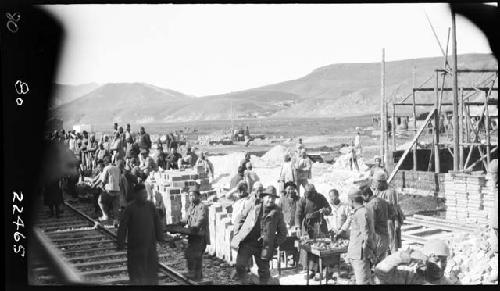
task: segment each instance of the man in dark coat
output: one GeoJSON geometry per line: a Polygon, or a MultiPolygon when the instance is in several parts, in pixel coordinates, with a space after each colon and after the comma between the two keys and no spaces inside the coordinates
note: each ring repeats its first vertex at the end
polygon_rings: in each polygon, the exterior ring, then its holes
{"type": "Polygon", "coordinates": [[[175,148],[172,148],[172,152],[168,155],[166,159],[167,163],[167,170],[174,169],[179,169],[178,164],[179,159],[182,159],[182,155],[177,152],[177,148],[173,147],[175,148]]]}
{"type": "Polygon", "coordinates": [[[163,234],[161,230],[158,215],[152,202],[147,201],[147,193],[144,184],[137,184],[134,189],[135,200],[126,207],[120,222],[117,234],[117,246],[118,250],[124,249],[125,239],[127,236],[127,267],[131,283],[134,285],[154,285],[158,284],[158,257],[156,241],[163,242],[163,234]]]}
{"type": "Polygon", "coordinates": [[[152,144],[149,134],[146,133],[144,127],[142,127],[140,128],[139,141],[139,148],[142,149],[146,149],[148,152],[151,148],[152,144]]]}
{"type": "Polygon", "coordinates": [[[260,203],[248,203],[241,212],[237,214],[236,223],[234,229],[235,233],[231,243],[231,247],[238,249],[238,253],[236,263],[236,268],[238,277],[243,284],[247,284],[247,267],[249,259],[253,256],[258,267],[259,279],[260,284],[267,284],[270,278],[270,268],[269,263],[273,256],[275,249],[286,240],[287,232],[282,213],[279,207],[276,206],[275,201],[277,197],[276,190],[273,186],[269,186],[262,194],[260,203]]]}
{"type": "MultiPolygon", "coordinates": [[[[300,198],[296,206],[295,219],[295,227],[301,227],[300,235],[302,236],[306,235],[311,239],[317,237],[320,233],[327,234],[328,232],[327,224],[322,215],[329,215],[331,211],[331,208],[326,198],[322,194],[317,193],[313,184],[307,184],[305,187],[304,197],[300,198]],[[319,224],[319,233],[315,226],[315,225],[319,224]]],[[[319,271],[318,258],[314,256],[309,256],[309,262],[306,261],[306,253],[302,249],[301,254],[301,258],[302,266],[306,266],[308,262],[311,272],[305,275],[312,279],[315,277],[317,271],[319,271]]]]}
{"type": "Polygon", "coordinates": [[[187,226],[192,234],[188,236],[188,246],[185,252],[185,256],[187,261],[188,273],[186,276],[194,280],[198,281],[202,279],[202,272],[203,266],[202,262],[203,256],[206,246],[210,241],[208,225],[208,208],[200,199],[200,193],[197,187],[190,187],[189,197],[190,201],[190,205],[188,209],[187,226]]]}
{"type": "Polygon", "coordinates": [[[373,195],[372,190],[368,187],[362,187],[362,196],[365,202],[365,207],[368,214],[371,220],[371,228],[374,233],[374,239],[376,247],[375,254],[375,264],[377,264],[383,260],[387,255],[389,251],[389,235],[388,231],[389,209],[389,204],[383,199],[373,195]]]}
{"type": "Polygon", "coordinates": [[[48,206],[50,211],[49,217],[53,217],[55,213],[56,218],[60,218],[60,210],[59,206],[63,203],[62,183],[60,179],[56,179],[56,180],[46,186],[43,193],[44,200],[44,204],[48,206]]]}

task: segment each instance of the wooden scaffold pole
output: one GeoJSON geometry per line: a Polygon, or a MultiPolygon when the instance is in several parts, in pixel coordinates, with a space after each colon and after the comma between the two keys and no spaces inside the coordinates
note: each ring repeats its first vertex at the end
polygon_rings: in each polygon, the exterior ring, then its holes
{"type": "Polygon", "coordinates": [[[381,87],[380,114],[381,138],[380,149],[381,157],[384,162],[384,167],[387,167],[388,161],[386,149],[387,131],[387,124],[386,115],[385,108],[386,110],[385,101],[385,49],[382,49],[381,73],[381,87]]]}
{"type": "Polygon", "coordinates": [[[455,14],[456,13],[452,12],[452,51],[453,71],[452,88],[453,94],[452,98],[453,102],[453,116],[452,120],[453,126],[453,153],[454,151],[453,160],[453,170],[458,172],[459,168],[459,158],[460,154],[459,149],[459,143],[458,110],[458,75],[457,52],[456,31],[455,14]]]}
{"type": "MultiPolygon", "coordinates": [[[[413,111],[413,126],[415,130],[417,129],[416,114],[416,109],[415,102],[416,104],[415,97],[415,92],[416,91],[412,90],[412,95],[413,107],[412,105],[413,111]]],[[[417,139],[414,145],[412,150],[413,154],[413,171],[416,171],[417,169],[417,149],[418,139],[417,139]]],[[[414,65],[413,70],[412,83],[412,87],[415,88],[415,82],[416,68],[414,65]]]]}

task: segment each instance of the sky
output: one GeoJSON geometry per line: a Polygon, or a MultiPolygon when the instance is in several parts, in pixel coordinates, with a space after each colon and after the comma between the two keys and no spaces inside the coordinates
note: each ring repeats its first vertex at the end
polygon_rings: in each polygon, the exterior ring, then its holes
{"type": "MultiPolygon", "coordinates": [[[[326,4],[202,5],[175,5],[171,4],[137,5],[45,5],[46,9],[62,22],[66,34],[61,62],[55,83],[68,84],[134,82],[143,82],[195,96],[213,95],[248,89],[302,77],[320,67],[336,63],[363,63],[380,62],[383,47],[386,61],[443,56],[425,16],[429,16],[442,45],[446,46],[448,29],[451,25],[451,13],[447,4],[434,3],[426,4],[326,4]]],[[[469,21],[457,14],[457,54],[472,53],[491,53],[486,37],[469,21]]]]}

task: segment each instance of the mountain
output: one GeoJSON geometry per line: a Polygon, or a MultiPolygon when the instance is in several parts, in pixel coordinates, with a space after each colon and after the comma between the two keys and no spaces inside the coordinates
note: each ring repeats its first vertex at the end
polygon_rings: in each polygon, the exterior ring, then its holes
{"type": "Polygon", "coordinates": [[[188,104],[193,97],[187,96],[179,92],[142,83],[115,83],[103,85],[88,93],[70,102],[64,104],[55,108],[53,112],[55,117],[63,119],[65,124],[86,123],[94,124],[98,123],[115,122],[125,122],[129,121],[142,122],[155,121],[159,116],[171,114],[176,109],[184,104],[188,104]],[[175,103],[175,106],[168,106],[175,103]]]}
{"type": "MultiPolygon", "coordinates": [[[[54,114],[64,120],[66,124],[82,122],[89,123],[132,122],[136,123],[157,122],[173,122],[195,120],[223,120],[243,118],[258,118],[269,117],[280,118],[317,117],[339,117],[372,114],[379,112],[381,72],[379,63],[347,63],[328,65],[317,69],[302,78],[241,91],[195,98],[169,89],[165,89],[142,83],[123,83],[102,85],[81,96],[54,108],[54,114]]],[[[444,57],[436,57],[387,62],[385,66],[385,95],[388,100],[395,98],[399,101],[411,94],[412,82],[412,71],[415,66],[415,86],[435,87],[435,69],[444,67],[444,57]]],[[[458,56],[458,67],[473,69],[498,69],[497,60],[490,54],[467,54],[458,56]]],[[[459,86],[490,86],[491,82],[484,82],[493,74],[481,73],[459,75],[459,86]]],[[[418,102],[434,102],[435,96],[433,92],[419,92],[416,98],[418,102]]],[[[451,102],[451,92],[443,95],[443,102],[451,102]]],[[[451,78],[449,74],[444,85],[451,88],[451,78]]],[[[479,100],[485,97],[478,94],[470,100],[479,100]]],[[[70,100],[77,93],[60,100],[70,100]]],[[[428,108],[418,108],[418,111],[428,111],[428,108]]],[[[409,97],[406,102],[412,102],[409,97]]]]}
{"type": "Polygon", "coordinates": [[[54,93],[52,101],[52,107],[59,106],[72,101],[92,91],[100,86],[99,84],[95,83],[88,83],[90,84],[75,85],[55,84],[54,89],[54,93]]]}

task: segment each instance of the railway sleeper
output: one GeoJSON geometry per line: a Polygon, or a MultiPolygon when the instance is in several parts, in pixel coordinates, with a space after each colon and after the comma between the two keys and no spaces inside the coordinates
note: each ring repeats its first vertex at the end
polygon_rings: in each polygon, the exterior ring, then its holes
{"type": "Polygon", "coordinates": [[[109,238],[109,236],[105,235],[97,235],[93,236],[85,236],[74,238],[75,237],[65,238],[55,239],[51,241],[56,244],[64,243],[70,241],[79,241],[83,239],[88,240],[101,240],[109,238]]]}
{"type": "MultiPolygon", "coordinates": [[[[65,256],[74,254],[87,253],[101,253],[116,249],[116,246],[110,246],[108,247],[104,247],[96,249],[97,248],[92,249],[80,250],[76,250],[64,251],[64,254],[65,256]]],[[[70,256],[69,259],[72,259],[70,256]]]]}
{"type": "Polygon", "coordinates": [[[127,266],[120,266],[120,267],[104,269],[102,270],[97,270],[82,272],[79,273],[86,278],[103,276],[107,275],[121,273],[127,273],[127,266]]]}
{"type": "Polygon", "coordinates": [[[79,272],[84,273],[94,271],[104,271],[110,269],[114,269],[122,267],[127,267],[127,262],[126,260],[124,261],[110,262],[103,264],[102,263],[98,264],[94,264],[86,266],[79,267],[77,268],[79,272]]]}
{"type": "Polygon", "coordinates": [[[127,254],[126,251],[116,251],[114,252],[101,254],[93,255],[90,256],[86,255],[72,257],[68,259],[71,262],[75,262],[81,260],[85,260],[102,259],[117,256],[124,256],[127,254]]]}
{"type": "MultiPolygon", "coordinates": [[[[126,262],[127,262],[127,258],[125,255],[127,254],[124,254],[120,257],[116,259],[109,259],[109,257],[102,257],[101,260],[91,261],[93,262],[75,263],[74,266],[77,267],[83,267],[92,266],[98,264],[104,265],[111,264],[126,262]]],[[[160,254],[159,256],[160,258],[164,258],[168,256],[165,254],[160,254]]]]}
{"type": "Polygon", "coordinates": [[[75,239],[84,239],[85,237],[92,236],[102,235],[104,234],[100,231],[96,229],[92,229],[90,230],[83,230],[69,231],[53,232],[46,235],[50,238],[53,242],[53,240],[70,238],[75,239]]]}
{"type": "Polygon", "coordinates": [[[93,245],[106,244],[114,242],[116,240],[108,239],[104,237],[102,240],[88,241],[82,241],[73,243],[59,244],[56,246],[59,248],[65,248],[77,246],[89,246],[93,245]]]}

